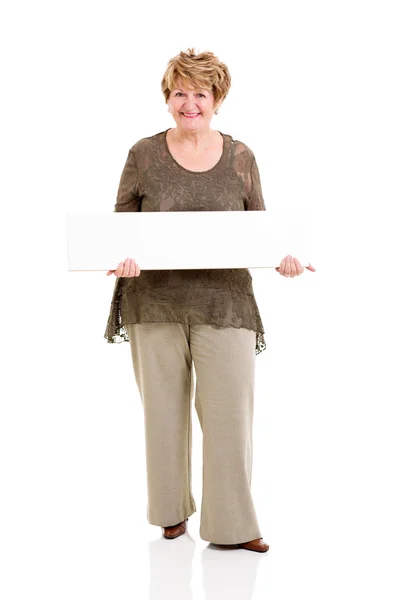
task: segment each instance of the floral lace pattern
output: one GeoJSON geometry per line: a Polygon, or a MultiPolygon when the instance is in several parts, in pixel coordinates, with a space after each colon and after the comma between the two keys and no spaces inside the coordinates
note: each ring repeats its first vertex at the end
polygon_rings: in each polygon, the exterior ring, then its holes
{"type": "MultiPolygon", "coordinates": [[[[248,269],[196,269],[192,270],[143,270],[138,278],[116,278],[106,330],[104,336],[109,343],[130,342],[125,324],[153,322],[178,322],[188,324],[211,324],[217,327],[245,327],[256,332],[256,355],[266,349],[265,332],[253,291],[251,274],[248,269]]],[[[138,141],[130,150],[121,176],[114,212],[202,211],[245,210],[265,210],[258,167],[253,153],[244,143],[235,140],[229,135],[223,133],[223,151],[219,162],[210,170],[203,172],[189,171],[177,163],[169,152],[165,131],[138,141]]]]}

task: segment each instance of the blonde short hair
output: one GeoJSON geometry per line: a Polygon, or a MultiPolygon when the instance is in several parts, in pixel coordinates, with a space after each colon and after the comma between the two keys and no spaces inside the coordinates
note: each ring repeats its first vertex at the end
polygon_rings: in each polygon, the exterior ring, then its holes
{"type": "Polygon", "coordinates": [[[222,102],[228,94],[231,84],[231,77],[227,66],[223,63],[211,52],[207,51],[196,54],[195,50],[190,48],[185,52],[181,51],[180,54],[170,59],[161,83],[161,88],[167,104],[172,89],[174,89],[178,78],[188,89],[201,88],[211,90],[214,96],[214,103],[222,102]]]}

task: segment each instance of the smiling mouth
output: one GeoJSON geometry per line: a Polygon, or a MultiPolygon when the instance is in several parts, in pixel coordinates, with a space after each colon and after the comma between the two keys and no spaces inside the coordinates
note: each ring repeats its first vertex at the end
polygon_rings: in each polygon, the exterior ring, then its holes
{"type": "Polygon", "coordinates": [[[189,118],[194,118],[200,115],[200,113],[181,113],[184,117],[189,118]]]}

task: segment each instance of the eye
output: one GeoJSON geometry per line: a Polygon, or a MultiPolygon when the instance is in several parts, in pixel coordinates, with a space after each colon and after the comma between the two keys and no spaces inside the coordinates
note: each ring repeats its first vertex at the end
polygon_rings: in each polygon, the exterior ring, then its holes
{"type": "MultiPolygon", "coordinates": [[[[175,93],[175,96],[183,95],[183,93],[182,92],[179,92],[175,93]]],[[[196,94],[199,96],[206,97],[205,94],[201,93],[196,94]]]]}

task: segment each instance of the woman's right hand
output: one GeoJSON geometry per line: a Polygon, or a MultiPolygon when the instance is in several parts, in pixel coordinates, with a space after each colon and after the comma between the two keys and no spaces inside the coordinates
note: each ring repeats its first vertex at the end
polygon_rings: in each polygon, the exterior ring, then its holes
{"type": "Polygon", "coordinates": [[[117,277],[138,277],[140,274],[140,269],[138,265],[134,259],[126,258],[125,261],[120,262],[116,270],[111,270],[107,272],[107,276],[113,274],[117,277]]]}

